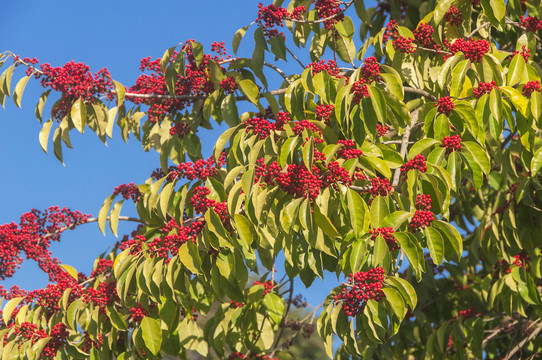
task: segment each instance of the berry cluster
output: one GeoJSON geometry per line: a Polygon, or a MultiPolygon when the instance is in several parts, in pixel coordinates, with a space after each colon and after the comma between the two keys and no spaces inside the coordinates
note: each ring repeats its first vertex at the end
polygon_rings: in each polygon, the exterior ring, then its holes
{"type": "Polygon", "coordinates": [[[318,17],[320,19],[328,19],[324,23],[325,29],[332,29],[335,23],[342,21],[344,19],[344,15],[343,11],[340,7],[341,1],[335,0],[317,0],[314,4],[317,11],[318,17]]]}
{"type": "Polygon", "coordinates": [[[363,154],[362,150],[356,148],[356,145],[354,141],[349,139],[350,140],[338,140],[338,143],[343,145],[343,147],[338,151],[337,156],[341,158],[347,159],[356,158],[363,155],[363,154]]]}
{"type": "Polygon", "coordinates": [[[530,265],[530,257],[526,251],[522,250],[521,252],[514,256],[514,258],[513,265],[525,268],[526,271],[529,271],[530,265]]]}
{"type": "Polygon", "coordinates": [[[460,151],[461,149],[461,139],[459,135],[452,135],[454,136],[444,137],[442,140],[440,147],[446,148],[445,154],[448,155],[452,153],[454,151],[460,151]]]}
{"type": "Polygon", "coordinates": [[[492,89],[497,88],[496,83],[495,81],[490,81],[492,82],[486,83],[481,82],[478,87],[473,89],[473,94],[476,98],[480,98],[481,96],[485,94],[489,94],[492,90],[492,89]]]}
{"type": "MultiPolygon", "coordinates": [[[[148,114],[149,120],[156,122],[160,120],[168,113],[173,113],[182,110],[191,104],[191,100],[181,95],[207,95],[211,93],[215,90],[214,84],[210,78],[208,68],[210,59],[218,63],[225,59],[225,51],[223,43],[213,42],[212,50],[218,54],[214,56],[206,54],[198,65],[192,51],[192,42],[195,40],[188,40],[181,49],[181,53],[186,55],[186,67],[184,71],[184,76],[178,74],[174,85],[175,94],[178,98],[151,98],[130,97],[131,101],[136,104],[144,104],[149,106],[148,114]]],[[[149,71],[151,75],[143,74],[138,77],[135,85],[131,87],[128,92],[145,95],[170,95],[165,80],[165,75],[160,66],[161,58],[151,61],[149,57],[141,60],[140,70],[145,71],[149,71]]],[[[170,57],[168,65],[175,61],[178,56],[184,56],[176,51],[170,57]]],[[[225,68],[221,68],[225,73],[225,68]]]]}
{"type": "Polygon", "coordinates": [[[377,301],[381,300],[384,296],[382,289],[384,278],[384,269],[381,267],[377,267],[365,272],[358,272],[354,274],[350,274],[348,284],[339,294],[334,297],[334,302],[343,301],[342,310],[347,316],[356,316],[362,312],[367,301],[372,300],[377,301]]]}
{"type": "Polygon", "coordinates": [[[379,124],[376,125],[377,133],[377,137],[385,136],[389,128],[387,125],[383,126],[379,124]]]}
{"type": "Polygon", "coordinates": [[[327,72],[330,76],[335,76],[333,77],[341,78],[342,76],[340,74],[340,70],[334,60],[329,60],[328,59],[327,64],[325,60],[320,60],[319,62],[315,62],[307,64],[307,68],[312,68],[313,75],[315,75],[320,72],[323,71],[327,72]]]}
{"type": "Polygon", "coordinates": [[[420,154],[418,154],[412,159],[406,163],[402,165],[401,170],[401,172],[405,177],[409,170],[418,170],[424,174],[427,170],[426,160],[424,156],[420,154]]]}
{"type": "Polygon", "coordinates": [[[242,302],[236,302],[233,300],[231,300],[230,303],[230,308],[234,309],[242,307],[246,304],[242,302]]]}
{"type": "Polygon", "coordinates": [[[442,114],[444,114],[447,116],[449,116],[451,112],[454,108],[454,104],[449,96],[447,96],[438,99],[436,104],[434,106],[438,107],[437,111],[442,114]]]}
{"type": "Polygon", "coordinates": [[[325,173],[323,179],[323,187],[326,187],[330,185],[337,189],[337,185],[335,184],[341,183],[348,186],[352,185],[352,180],[349,175],[348,171],[343,167],[339,165],[338,161],[333,161],[328,164],[328,172],[325,173]]]}
{"type": "Polygon", "coordinates": [[[322,142],[323,142],[323,139],[321,138],[322,134],[320,130],[317,125],[307,120],[303,120],[299,121],[295,121],[294,126],[292,129],[293,131],[296,135],[300,135],[302,134],[304,130],[309,130],[317,135],[318,139],[315,139],[315,143],[322,142]]]}
{"type": "MultiPolygon", "coordinates": [[[[113,95],[112,91],[114,87],[109,73],[106,67],[101,69],[93,75],[90,71],[90,67],[82,63],[76,63],[72,61],[61,67],[52,67],[48,62],[41,65],[41,71],[36,71],[34,65],[38,62],[36,58],[32,59],[25,58],[23,61],[28,63],[27,75],[33,73],[36,78],[40,78],[41,86],[45,88],[49,88],[62,93],[62,97],[52,110],[52,114],[53,118],[60,120],[70,113],[72,103],[80,98],[87,104],[92,104],[98,96],[107,94],[108,99],[112,99],[113,95]]],[[[15,61],[19,61],[16,56],[15,61]]]]}
{"type": "Polygon", "coordinates": [[[541,92],[542,88],[539,80],[533,80],[535,81],[530,81],[526,83],[523,87],[522,92],[524,96],[529,97],[534,91],[541,92]]]}
{"type": "Polygon", "coordinates": [[[51,330],[49,335],[51,338],[43,349],[41,355],[41,356],[45,358],[52,359],[56,356],[58,349],[59,349],[66,344],[66,340],[69,334],[66,325],[63,323],[59,323],[54,325],[51,330]]]}
{"type": "Polygon", "coordinates": [[[395,238],[393,236],[394,231],[392,227],[379,227],[381,228],[376,228],[369,230],[370,234],[372,234],[371,238],[374,242],[378,236],[382,236],[386,242],[387,245],[390,251],[393,251],[399,249],[399,247],[397,243],[395,238]]]}
{"type": "Polygon", "coordinates": [[[444,17],[445,21],[451,24],[451,25],[460,26],[462,21],[462,15],[459,9],[452,5],[446,13],[444,17]]]}
{"type": "Polygon", "coordinates": [[[215,200],[207,198],[211,191],[207,188],[202,186],[196,186],[193,191],[193,195],[190,200],[195,212],[197,213],[204,214],[208,208],[213,208],[218,215],[221,219],[223,223],[229,222],[229,216],[227,212],[227,207],[226,202],[218,202],[215,200]]]}
{"type": "Polygon", "coordinates": [[[334,105],[316,105],[316,111],[315,109],[317,119],[323,121],[327,124],[329,125],[329,118],[331,115],[334,109],[334,105]]]}
{"type": "Polygon", "coordinates": [[[123,198],[127,200],[131,198],[134,203],[140,201],[142,196],[142,195],[138,187],[133,183],[128,183],[130,184],[123,184],[119,186],[116,187],[113,193],[114,196],[121,194],[123,198]]]}
{"type": "Polygon", "coordinates": [[[436,45],[436,44],[433,38],[434,28],[430,24],[424,23],[420,23],[417,28],[413,31],[414,41],[417,45],[433,49],[436,45]]]}
{"type": "Polygon", "coordinates": [[[485,40],[476,40],[471,38],[466,40],[459,38],[454,43],[448,46],[453,55],[454,54],[460,51],[464,53],[465,57],[472,62],[478,63],[482,61],[483,55],[489,51],[490,47],[489,43],[485,40]]]}
{"type": "Polygon", "coordinates": [[[432,207],[432,200],[430,195],[428,194],[424,194],[420,195],[417,195],[416,200],[416,206],[415,204],[416,209],[421,210],[430,210],[432,207]]]}
{"type": "Polygon", "coordinates": [[[181,139],[190,132],[190,128],[188,124],[182,123],[176,123],[169,131],[170,135],[174,136],[175,135],[176,135],[181,139]]]}
{"type": "Polygon", "coordinates": [[[394,40],[399,36],[397,28],[398,24],[395,20],[390,20],[386,26],[384,30],[383,37],[383,42],[385,45],[390,37],[393,41],[394,40]]]}
{"type": "MultiPolygon", "coordinates": [[[[284,19],[288,19],[290,17],[290,13],[284,8],[276,6],[272,4],[264,7],[262,3],[259,3],[258,8],[258,16],[256,21],[262,28],[266,37],[271,38],[278,35],[279,33],[275,28],[275,26],[282,27],[284,24],[284,19]]],[[[280,33],[280,34],[284,37],[284,33],[280,33]]]]}
{"type": "Polygon", "coordinates": [[[373,56],[366,58],[362,67],[361,68],[361,76],[369,83],[373,82],[374,81],[378,81],[381,79],[380,74],[380,65],[374,56],[373,56]]]}
{"type": "MultiPolygon", "coordinates": [[[[216,162],[213,155],[206,160],[200,159],[193,163],[191,162],[181,163],[176,166],[172,166],[168,169],[167,178],[168,181],[172,181],[176,179],[185,179],[191,181],[196,180],[201,181],[205,181],[208,177],[212,177],[218,175],[218,168],[222,167],[225,163],[225,154],[224,151],[216,162]]],[[[166,174],[160,169],[156,169],[151,175],[152,178],[156,180],[163,178],[166,174]]]]}
{"type": "Polygon", "coordinates": [[[419,231],[427,226],[429,226],[434,219],[434,215],[431,211],[427,210],[416,210],[414,215],[411,220],[409,224],[410,227],[412,232],[416,232],[419,231]]]}
{"type": "Polygon", "coordinates": [[[106,314],[106,307],[115,303],[119,298],[116,287],[116,281],[101,282],[96,290],[94,287],[87,287],[84,292],[82,298],[83,302],[88,303],[94,303],[94,305],[98,306],[101,314],[106,314]]]}
{"type": "Polygon", "coordinates": [[[529,61],[530,55],[531,50],[529,49],[524,45],[522,46],[522,50],[520,51],[517,50],[512,53],[512,56],[514,56],[518,54],[521,55],[526,63],[529,61]]]}
{"type": "Polygon", "coordinates": [[[321,178],[319,177],[320,171],[316,166],[313,166],[311,173],[304,165],[289,164],[285,172],[281,172],[275,181],[280,188],[287,193],[296,197],[303,197],[308,198],[312,201],[318,196],[323,185],[321,178]]]}
{"type": "Polygon", "coordinates": [[[266,166],[264,158],[261,158],[256,161],[254,183],[261,182],[266,183],[270,185],[274,185],[277,177],[280,175],[281,169],[276,160],[269,165],[270,166],[266,166]]]}
{"type": "Polygon", "coordinates": [[[370,96],[367,87],[367,81],[362,78],[360,79],[354,83],[352,85],[350,92],[354,94],[352,101],[355,104],[359,104],[362,99],[370,96]]]}
{"type": "Polygon", "coordinates": [[[286,112],[279,112],[275,117],[271,111],[267,111],[265,115],[259,112],[256,117],[250,118],[244,122],[246,128],[246,132],[254,134],[259,135],[262,140],[269,136],[271,132],[279,130],[283,130],[283,126],[288,122],[291,121],[290,114],[286,112]]]}
{"type": "Polygon", "coordinates": [[[108,272],[112,269],[114,262],[113,260],[103,259],[99,259],[95,267],[90,276],[92,278],[94,278],[101,274],[107,273],[108,272]]]}
{"type": "Polygon", "coordinates": [[[371,195],[375,197],[380,195],[384,197],[390,194],[393,190],[392,186],[390,184],[389,180],[385,178],[380,178],[376,177],[378,178],[372,178],[371,181],[371,195]]]}
{"type": "Polygon", "coordinates": [[[412,38],[406,38],[402,36],[397,36],[393,41],[393,48],[397,51],[407,54],[415,53],[416,52],[416,48],[414,44],[414,39],[412,38]]]}
{"type": "Polygon", "coordinates": [[[148,312],[144,309],[140,303],[138,303],[137,306],[130,308],[130,315],[133,321],[137,323],[140,323],[144,317],[148,316],[148,312]]]}
{"type": "Polygon", "coordinates": [[[538,19],[538,17],[522,16],[521,15],[520,21],[521,25],[529,32],[535,32],[542,29],[542,20],[538,19]]]}
{"type": "Polygon", "coordinates": [[[278,358],[272,358],[271,356],[267,355],[254,354],[254,353],[250,354],[248,357],[243,353],[239,352],[235,351],[237,352],[233,352],[229,355],[228,360],[278,360],[278,358]]]}

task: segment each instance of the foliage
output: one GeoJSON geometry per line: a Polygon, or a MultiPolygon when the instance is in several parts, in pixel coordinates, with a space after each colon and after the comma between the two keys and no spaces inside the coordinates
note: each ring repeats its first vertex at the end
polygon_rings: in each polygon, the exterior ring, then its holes
{"type": "Polygon", "coordinates": [[[36,116],[43,125],[38,141],[47,152],[52,134],[53,154],[62,162],[63,147],[71,148],[69,132],[91,130],[105,143],[116,129],[125,141],[130,134],[141,141],[143,149],[160,153],[160,166],[144,184],[122,184],[105,200],[97,218],[57,207],[23,214],[20,223],[1,226],[1,278],[10,277],[24,256],[36,261],[52,282],[44,289],[28,293],[16,287],[2,292],[4,299],[1,328],[3,358],[190,358],[195,352],[204,358],[239,359],[292,359],[289,346],[300,335],[315,332],[322,338],[327,355],[338,359],[378,358],[533,358],[542,350],[541,321],[542,254],[538,241],[541,228],[542,106],[539,31],[542,27],[540,0],[473,0],[381,1],[368,9],[362,0],[295,0],[285,6],[278,0],[273,5],[260,5],[256,21],[234,33],[232,45],[234,55],[249,31],[253,32],[252,57],[230,57],[222,43],[213,43],[209,54],[192,39],[168,49],[160,59],[140,61],[143,73],[129,89],[111,78],[106,68],[92,74],[86,65],[73,62],[57,67],[8,52],[1,54],[0,103],[10,96],[18,107],[29,78],[37,78],[45,90],[36,107],[36,116]],[[97,260],[89,277],[53,259],[47,247],[64,231],[92,221],[116,234],[119,221],[137,221],[140,227],[97,260]],[[331,278],[338,285],[321,304],[299,321],[292,320],[293,309],[303,303],[294,296],[294,278],[309,288],[316,278],[331,278]],[[209,128],[215,123],[226,127],[208,159],[203,158],[197,128],[209,128]],[[125,200],[134,201],[138,216],[134,218],[119,215],[125,200]],[[300,66],[299,72],[280,69],[281,59],[300,66]],[[275,269],[284,267],[284,279],[275,278],[275,269]],[[26,72],[15,84],[18,69],[26,72]],[[51,119],[42,119],[50,105],[51,119]],[[240,106],[251,110],[239,115],[240,106]]]}

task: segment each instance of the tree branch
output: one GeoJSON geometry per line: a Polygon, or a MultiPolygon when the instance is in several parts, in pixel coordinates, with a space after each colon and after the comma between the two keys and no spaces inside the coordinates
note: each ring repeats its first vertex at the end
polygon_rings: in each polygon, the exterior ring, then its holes
{"type": "MultiPolygon", "coordinates": [[[[418,120],[418,109],[413,114],[413,118],[410,126],[407,124],[403,133],[400,151],[400,155],[402,159],[405,159],[407,153],[410,135],[412,129],[416,124],[418,120]]],[[[400,180],[401,173],[401,169],[397,168],[394,174],[392,185],[394,187],[398,185],[400,180]]]]}
{"type": "Polygon", "coordinates": [[[435,96],[429,93],[422,89],[415,88],[407,86],[404,86],[404,91],[407,92],[424,96],[425,97],[432,101],[436,101],[437,99],[435,96]]]}
{"type": "MultiPolygon", "coordinates": [[[[97,222],[99,218],[95,217],[94,218],[90,218],[86,221],[81,223],[76,224],[72,224],[68,226],[62,228],[56,231],[51,233],[46,234],[41,238],[48,238],[59,234],[67,230],[69,230],[73,229],[77,226],[85,224],[97,222]]],[[[144,223],[141,219],[125,216],[119,216],[118,219],[120,221],[139,222],[137,223],[145,224],[144,223]]],[[[111,219],[108,215],[107,220],[111,219]]]]}
{"type": "Polygon", "coordinates": [[[520,350],[530,341],[537,336],[542,330],[542,323],[540,323],[540,319],[535,320],[530,326],[531,327],[535,325],[535,324],[539,324],[537,326],[530,335],[522,340],[514,347],[508,352],[504,358],[504,360],[508,360],[512,358],[512,356],[520,350]]]}

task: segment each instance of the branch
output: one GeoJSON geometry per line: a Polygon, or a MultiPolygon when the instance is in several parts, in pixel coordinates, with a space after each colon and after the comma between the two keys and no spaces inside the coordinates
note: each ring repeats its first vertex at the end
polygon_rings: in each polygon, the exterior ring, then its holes
{"type": "Polygon", "coordinates": [[[304,70],[306,67],[295,55],[288,47],[285,47],[287,51],[297,62],[304,70]]]}
{"type": "Polygon", "coordinates": [[[415,88],[407,86],[404,86],[404,91],[407,92],[424,96],[425,97],[432,101],[436,101],[437,99],[435,96],[429,93],[422,89],[415,88]]]}
{"type": "Polygon", "coordinates": [[[285,322],[288,316],[291,306],[292,299],[293,295],[293,287],[294,283],[293,279],[290,279],[290,283],[289,294],[288,302],[286,310],[281,322],[279,332],[272,347],[271,347],[273,350],[270,356],[273,356],[277,350],[277,347],[283,334],[285,327],[285,322]]]}
{"type": "Polygon", "coordinates": [[[465,37],[468,39],[475,35],[478,31],[487,26],[491,24],[490,22],[486,22],[475,29],[469,34],[465,37]]]}
{"type": "MultiPolygon", "coordinates": [[[[402,138],[401,146],[400,151],[400,155],[402,159],[405,159],[407,152],[409,141],[410,134],[412,129],[416,124],[418,120],[418,111],[413,112],[413,117],[410,127],[408,124],[405,128],[402,138]]],[[[394,187],[398,185],[400,180],[401,173],[401,169],[397,168],[394,174],[392,185],[394,187]]]]}
{"type": "MultiPolygon", "coordinates": [[[[77,226],[85,224],[97,222],[99,218],[95,217],[94,218],[90,218],[86,221],[81,223],[76,224],[72,224],[68,226],[61,228],[60,229],[56,231],[51,233],[46,234],[41,238],[48,238],[56,235],[68,230],[74,229],[77,226]]],[[[125,216],[119,216],[118,219],[120,221],[139,222],[137,223],[145,224],[144,223],[141,219],[125,216]]],[[[107,220],[111,219],[108,215],[107,220]]]]}
{"type": "Polygon", "coordinates": [[[540,319],[535,320],[532,324],[531,322],[530,328],[531,327],[538,323],[537,327],[533,331],[529,336],[525,338],[521,341],[513,348],[508,352],[504,358],[504,360],[508,360],[512,358],[513,355],[523,348],[524,345],[526,344],[538,335],[542,330],[542,323],[540,323],[540,319]]]}

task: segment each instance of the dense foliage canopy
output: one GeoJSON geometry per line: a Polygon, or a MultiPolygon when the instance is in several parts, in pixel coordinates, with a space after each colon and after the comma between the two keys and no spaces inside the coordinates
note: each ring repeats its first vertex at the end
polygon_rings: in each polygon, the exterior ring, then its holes
{"type": "Polygon", "coordinates": [[[93,132],[105,143],[116,132],[139,139],[145,151],[158,151],[160,162],[145,184],[120,184],[105,201],[97,217],[58,207],[23,214],[19,223],[0,225],[0,279],[10,278],[24,259],[35,260],[51,281],[43,290],[0,289],[4,300],[0,327],[2,359],[69,358],[118,359],[193,358],[280,360],[303,356],[290,346],[301,336],[319,335],[329,357],[337,359],[446,358],[535,358],[542,350],[541,291],[542,281],[542,186],[539,172],[542,166],[541,22],[540,0],[382,0],[370,7],[361,0],[294,0],[288,4],[278,0],[269,5],[260,4],[254,22],[234,33],[231,56],[223,43],[214,42],[209,51],[192,39],[167,49],[161,58],[141,60],[142,75],[128,88],[114,79],[105,68],[93,73],[85,64],[73,62],[58,66],[8,52],[1,54],[0,103],[11,97],[19,107],[26,84],[36,79],[44,89],[34,112],[43,126],[38,138],[44,152],[51,148],[61,162],[64,148],[71,148],[70,131],[93,132]],[[97,260],[88,276],[58,262],[48,249],[52,241],[59,241],[63,232],[91,222],[116,235],[119,221],[136,221],[140,226],[97,260]],[[305,300],[294,294],[294,278],[309,287],[318,276],[337,285],[320,306],[307,310],[305,300]],[[203,157],[198,128],[224,127],[208,159],[203,157]],[[125,201],[135,203],[137,218],[120,215],[125,201]],[[251,57],[236,57],[241,41],[253,49],[251,57]]]}

